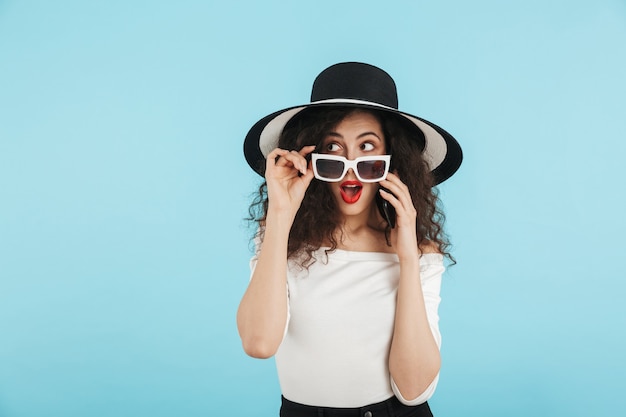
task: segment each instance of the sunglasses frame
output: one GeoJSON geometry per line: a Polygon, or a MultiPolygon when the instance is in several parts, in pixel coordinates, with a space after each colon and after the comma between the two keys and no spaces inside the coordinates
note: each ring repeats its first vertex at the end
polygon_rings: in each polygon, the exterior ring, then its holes
{"type": "Polygon", "coordinates": [[[312,160],[312,164],[315,178],[328,182],[337,182],[342,181],[349,169],[352,169],[358,180],[364,183],[371,183],[383,181],[387,176],[389,171],[391,155],[384,155],[366,156],[358,157],[353,160],[349,160],[343,156],[331,155],[327,154],[311,153],[312,160]],[[358,171],[357,166],[358,163],[369,161],[385,161],[385,171],[382,177],[375,179],[365,179],[361,177],[358,171]],[[340,161],[344,163],[344,167],[343,172],[339,178],[335,179],[328,178],[321,176],[318,172],[316,162],[319,160],[325,160],[340,161]]]}

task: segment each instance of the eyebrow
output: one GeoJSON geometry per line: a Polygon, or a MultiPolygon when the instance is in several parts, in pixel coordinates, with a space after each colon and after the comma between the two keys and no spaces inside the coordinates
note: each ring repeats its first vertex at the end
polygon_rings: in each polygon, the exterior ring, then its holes
{"type": "MultiPolygon", "coordinates": [[[[366,136],[372,135],[379,139],[382,142],[382,138],[378,136],[375,132],[371,131],[367,131],[362,133],[358,135],[356,139],[359,139],[366,136]]],[[[331,136],[341,138],[343,139],[343,136],[336,132],[332,131],[327,133],[327,136],[331,136]]]]}

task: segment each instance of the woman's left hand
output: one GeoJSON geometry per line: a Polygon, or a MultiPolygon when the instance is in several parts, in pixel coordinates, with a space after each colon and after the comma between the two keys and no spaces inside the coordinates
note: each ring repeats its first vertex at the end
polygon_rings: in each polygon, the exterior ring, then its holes
{"type": "Polygon", "coordinates": [[[378,191],[383,199],[387,200],[395,209],[396,213],[396,226],[391,232],[391,243],[397,254],[400,260],[410,258],[419,257],[416,229],[417,215],[408,187],[404,184],[396,174],[389,173],[386,180],[381,181],[380,185],[391,191],[393,195],[383,190],[378,191]]]}

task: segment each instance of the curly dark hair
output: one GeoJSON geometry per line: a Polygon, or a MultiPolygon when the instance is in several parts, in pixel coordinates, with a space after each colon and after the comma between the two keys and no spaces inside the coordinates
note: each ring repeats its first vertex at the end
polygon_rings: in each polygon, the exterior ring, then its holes
{"type": "MultiPolygon", "coordinates": [[[[432,243],[454,263],[454,259],[448,251],[450,243],[443,229],[445,218],[429,167],[422,156],[425,141],[423,133],[412,123],[403,117],[390,112],[362,108],[323,106],[304,109],[286,125],[279,140],[278,147],[289,150],[300,150],[303,146],[313,145],[317,146],[315,152],[320,152],[321,141],[347,116],[359,112],[366,112],[375,116],[381,124],[385,138],[387,154],[392,155],[390,168],[408,186],[417,214],[417,236],[418,248],[432,243]]],[[[316,261],[314,254],[323,244],[330,242],[331,246],[325,253],[335,250],[338,244],[336,232],[341,226],[340,214],[335,201],[326,183],[314,179],[308,188],[290,231],[288,246],[288,258],[297,260],[302,267],[306,268],[316,261]]],[[[268,205],[267,192],[267,183],[263,182],[250,207],[248,220],[258,223],[257,237],[262,240],[263,236],[263,225],[266,218],[268,205]]],[[[389,246],[390,227],[385,223],[385,235],[389,246]]]]}

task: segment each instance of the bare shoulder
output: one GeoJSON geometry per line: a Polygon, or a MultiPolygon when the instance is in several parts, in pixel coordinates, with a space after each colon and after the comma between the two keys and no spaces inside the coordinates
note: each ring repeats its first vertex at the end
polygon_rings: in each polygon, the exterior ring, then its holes
{"type": "Polygon", "coordinates": [[[427,241],[419,245],[419,248],[422,254],[435,253],[441,253],[441,249],[440,249],[439,245],[434,242],[430,241],[427,241]]]}

